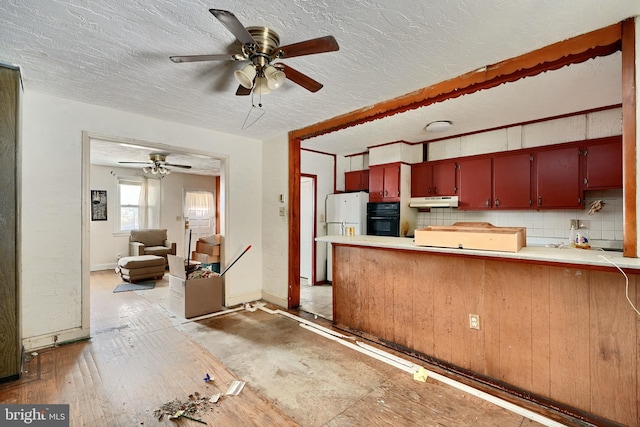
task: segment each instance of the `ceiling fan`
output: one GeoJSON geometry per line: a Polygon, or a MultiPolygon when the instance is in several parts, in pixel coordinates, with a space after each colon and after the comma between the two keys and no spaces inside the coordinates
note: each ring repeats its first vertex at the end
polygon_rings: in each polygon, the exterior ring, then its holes
{"type": "Polygon", "coordinates": [[[191,169],[192,166],[188,165],[173,164],[166,162],[167,154],[163,153],[150,153],[149,156],[150,160],[145,162],[131,161],[120,161],[119,164],[140,164],[145,165],[142,170],[146,173],[159,174],[163,175],[167,175],[172,171],[167,166],[187,169],[191,169]]]}
{"type": "Polygon", "coordinates": [[[279,87],[288,79],[312,92],[316,92],[321,89],[323,85],[306,75],[282,63],[272,63],[279,59],[335,51],[339,50],[338,44],[333,36],[320,37],[284,46],[279,46],[280,40],[278,34],[266,27],[245,27],[232,12],[216,9],[209,9],[211,13],[231,32],[242,45],[241,52],[233,54],[222,54],[173,56],[169,57],[174,63],[222,60],[249,61],[250,63],[233,73],[239,85],[235,95],[249,95],[253,92],[262,94],[266,94],[279,87]]]}

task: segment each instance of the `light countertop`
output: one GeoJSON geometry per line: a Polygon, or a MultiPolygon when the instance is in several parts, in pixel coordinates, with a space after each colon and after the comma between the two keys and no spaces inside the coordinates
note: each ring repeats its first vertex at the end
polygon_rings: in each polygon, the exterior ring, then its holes
{"type": "Polygon", "coordinates": [[[521,248],[518,252],[509,252],[451,248],[416,246],[413,238],[360,235],[351,236],[333,235],[331,236],[321,236],[316,238],[317,241],[346,245],[363,246],[437,253],[444,253],[471,256],[478,256],[505,259],[526,260],[548,262],[563,264],[572,264],[608,267],[615,268],[612,262],[619,267],[624,268],[640,270],[640,258],[624,258],[622,252],[617,252],[597,250],[588,250],[565,247],[559,248],[540,246],[529,246],[521,248]]]}

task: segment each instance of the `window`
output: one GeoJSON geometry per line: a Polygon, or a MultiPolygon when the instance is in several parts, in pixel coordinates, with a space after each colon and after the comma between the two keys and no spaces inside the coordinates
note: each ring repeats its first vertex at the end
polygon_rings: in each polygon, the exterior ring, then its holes
{"type": "Polygon", "coordinates": [[[124,232],[141,228],[141,195],[143,195],[143,185],[142,181],[138,181],[131,179],[118,178],[118,211],[116,217],[116,232],[124,232]]]}

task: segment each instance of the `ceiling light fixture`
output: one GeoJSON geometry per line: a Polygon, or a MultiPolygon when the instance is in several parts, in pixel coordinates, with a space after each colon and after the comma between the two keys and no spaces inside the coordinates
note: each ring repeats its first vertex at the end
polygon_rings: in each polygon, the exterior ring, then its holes
{"type": "Polygon", "coordinates": [[[438,121],[434,121],[429,123],[425,126],[425,130],[429,132],[441,132],[450,129],[452,126],[452,122],[447,120],[440,120],[438,121]]]}
{"type": "Polygon", "coordinates": [[[143,167],[143,172],[146,173],[151,173],[155,175],[159,174],[162,175],[169,175],[171,172],[171,170],[167,168],[163,165],[158,162],[154,162],[154,164],[150,166],[147,166],[143,167]]]}

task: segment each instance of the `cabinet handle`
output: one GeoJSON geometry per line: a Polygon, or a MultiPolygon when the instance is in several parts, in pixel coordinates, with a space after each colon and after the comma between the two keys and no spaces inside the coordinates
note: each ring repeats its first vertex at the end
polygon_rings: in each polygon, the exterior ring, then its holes
{"type": "Polygon", "coordinates": [[[496,206],[494,207],[498,207],[500,204],[499,199],[495,199],[494,205],[496,206]]]}
{"type": "Polygon", "coordinates": [[[538,196],[538,205],[541,206],[542,206],[542,197],[540,196],[538,196]]]}
{"type": "Polygon", "coordinates": [[[428,189],[428,194],[431,194],[432,193],[432,189],[430,186],[428,189]]]}
{"type": "Polygon", "coordinates": [[[434,187],[434,194],[437,194],[438,192],[437,187],[434,187]]]}
{"type": "Polygon", "coordinates": [[[388,192],[386,189],[384,192],[384,193],[385,198],[388,194],[388,192]]]}
{"type": "Polygon", "coordinates": [[[485,206],[490,207],[491,200],[489,199],[487,199],[485,203],[485,206]]]}

